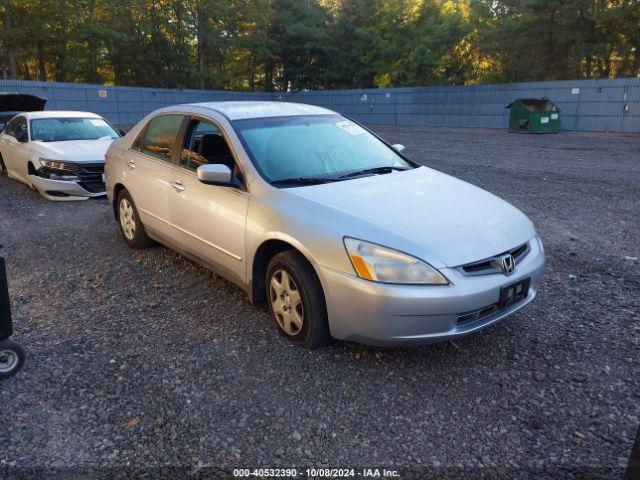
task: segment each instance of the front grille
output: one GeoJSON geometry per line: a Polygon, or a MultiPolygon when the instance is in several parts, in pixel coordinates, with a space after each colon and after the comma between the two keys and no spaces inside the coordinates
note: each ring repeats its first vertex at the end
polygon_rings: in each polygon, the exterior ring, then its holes
{"type": "Polygon", "coordinates": [[[100,193],[105,192],[105,183],[101,181],[94,181],[92,182],[79,182],[79,185],[86,190],[91,193],[100,193]]]}
{"type": "Polygon", "coordinates": [[[65,193],[61,192],[53,191],[46,191],[46,194],[53,197],[57,197],[64,198],[69,197],[69,195],[65,193]]]}
{"type": "Polygon", "coordinates": [[[500,298],[498,302],[473,311],[465,312],[457,315],[456,319],[459,326],[469,324],[486,318],[491,316],[525,300],[529,294],[530,282],[530,277],[503,287],[500,290],[500,298]]]}
{"type": "Polygon", "coordinates": [[[512,249],[490,258],[467,264],[461,266],[459,269],[464,275],[472,276],[473,275],[481,275],[497,273],[501,273],[501,271],[496,264],[496,259],[506,254],[511,254],[515,261],[516,266],[526,257],[530,250],[529,242],[526,243],[512,249]]]}
{"type": "Polygon", "coordinates": [[[501,310],[498,303],[477,310],[461,314],[457,316],[457,325],[464,325],[487,317],[501,310]]]}
{"type": "Polygon", "coordinates": [[[102,179],[102,176],[104,172],[104,163],[86,164],[78,164],[78,175],[79,185],[83,187],[86,190],[92,193],[100,193],[105,191],[105,185],[102,179]]]}

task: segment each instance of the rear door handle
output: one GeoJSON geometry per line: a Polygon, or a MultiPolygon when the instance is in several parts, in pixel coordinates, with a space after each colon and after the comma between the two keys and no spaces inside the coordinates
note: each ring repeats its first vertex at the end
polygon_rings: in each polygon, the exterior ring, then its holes
{"type": "Polygon", "coordinates": [[[176,191],[180,191],[181,192],[186,190],[186,187],[182,182],[173,180],[169,182],[171,187],[173,187],[176,191]]]}
{"type": "Polygon", "coordinates": [[[133,169],[137,166],[136,165],[134,161],[130,159],[127,163],[128,163],[128,166],[132,169],[133,169]]]}

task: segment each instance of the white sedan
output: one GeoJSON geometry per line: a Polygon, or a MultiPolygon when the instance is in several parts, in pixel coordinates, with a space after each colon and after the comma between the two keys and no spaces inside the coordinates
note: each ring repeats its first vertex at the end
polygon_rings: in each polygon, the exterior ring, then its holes
{"type": "Polygon", "coordinates": [[[10,120],[5,126],[0,135],[0,171],[6,171],[9,177],[19,181],[38,191],[48,200],[83,200],[93,197],[105,195],[105,188],[102,176],[104,169],[104,156],[112,141],[121,135],[104,119],[97,114],[86,112],[40,111],[21,113],[10,120]]]}

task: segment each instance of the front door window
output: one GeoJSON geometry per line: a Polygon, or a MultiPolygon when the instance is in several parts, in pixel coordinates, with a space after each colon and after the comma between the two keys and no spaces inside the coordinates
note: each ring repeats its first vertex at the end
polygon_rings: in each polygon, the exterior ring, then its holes
{"type": "Polygon", "coordinates": [[[240,171],[222,132],[218,127],[209,122],[197,119],[193,119],[188,126],[180,155],[180,165],[189,170],[196,171],[199,166],[207,164],[224,164],[230,168],[235,179],[242,183],[240,171]]]}

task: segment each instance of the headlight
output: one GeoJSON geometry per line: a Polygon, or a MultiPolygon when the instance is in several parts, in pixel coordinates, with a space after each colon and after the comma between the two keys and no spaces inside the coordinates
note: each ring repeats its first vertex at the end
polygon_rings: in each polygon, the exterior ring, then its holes
{"type": "Polygon", "coordinates": [[[78,180],[77,164],[68,162],[40,158],[39,161],[42,167],[37,171],[37,175],[51,180],[68,181],[73,181],[78,180]]]}
{"type": "Polygon", "coordinates": [[[75,172],[77,169],[77,164],[73,163],[47,159],[43,158],[40,158],[39,161],[42,166],[52,170],[60,171],[65,172],[75,172]]]}
{"type": "Polygon", "coordinates": [[[375,244],[351,238],[345,237],[344,242],[346,249],[355,270],[359,277],[377,282],[401,284],[421,284],[444,285],[449,284],[448,280],[437,270],[423,261],[401,252],[375,244]]]}

